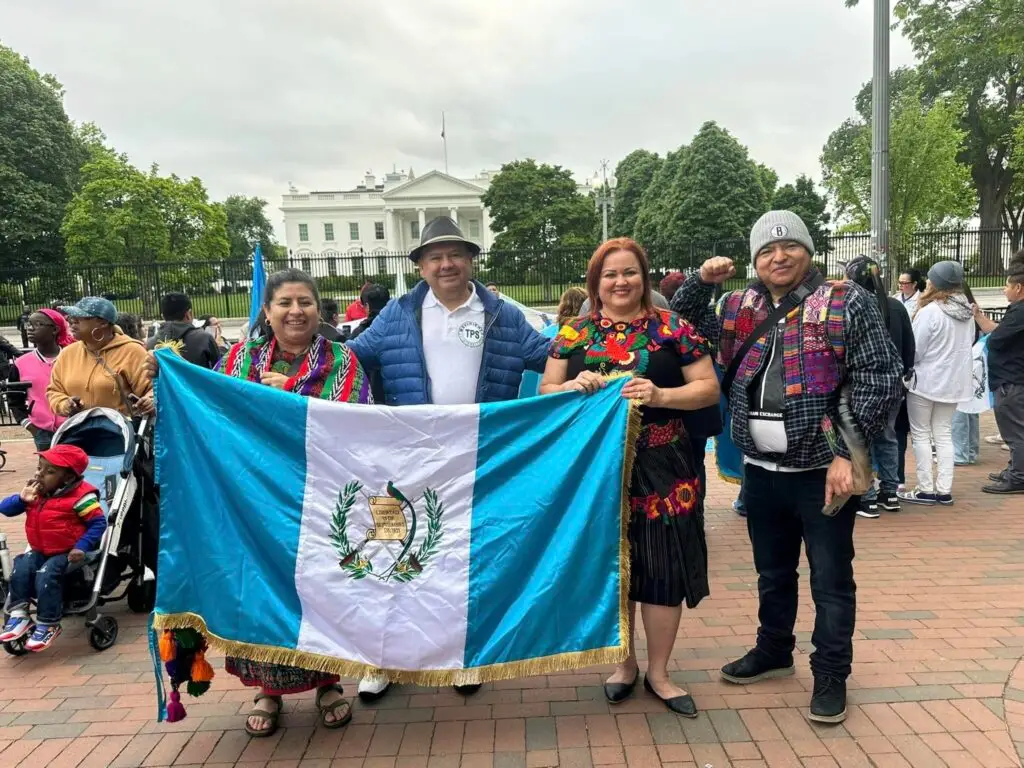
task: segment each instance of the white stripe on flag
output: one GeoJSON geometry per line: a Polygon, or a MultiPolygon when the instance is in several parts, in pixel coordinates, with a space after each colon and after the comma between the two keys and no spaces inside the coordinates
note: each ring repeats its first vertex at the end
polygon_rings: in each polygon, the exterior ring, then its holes
{"type": "MultiPolygon", "coordinates": [[[[477,458],[478,406],[392,408],[338,405],[310,399],[306,432],[307,474],[295,580],[303,611],[297,650],[335,656],[381,668],[432,670],[463,668],[467,618],[471,516],[477,458]],[[425,491],[434,490],[442,506],[439,546],[421,563],[423,569],[410,580],[382,579],[403,549],[403,541],[367,541],[367,532],[375,527],[369,497],[378,497],[378,511],[388,503],[388,481],[411,501],[416,513],[416,529],[409,553],[420,553],[428,527],[425,491]],[[339,493],[352,481],[361,484],[348,511],[345,528],[351,548],[366,543],[360,553],[372,566],[372,573],[360,579],[341,565],[336,539],[332,540],[331,523],[339,504],[339,493]]],[[[402,517],[411,529],[411,514],[405,507],[402,517]]]]}

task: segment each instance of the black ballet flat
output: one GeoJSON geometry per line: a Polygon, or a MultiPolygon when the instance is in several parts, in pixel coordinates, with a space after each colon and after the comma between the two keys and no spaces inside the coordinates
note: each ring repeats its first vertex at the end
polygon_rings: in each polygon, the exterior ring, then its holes
{"type": "Polygon", "coordinates": [[[639,675],[639,670],[631,683],[604,683],[604,693],[607,701],[611,704],[619,704],[623,702],[631,696],[635,688],[639,675]]]}
{"type": "Polygon", "coordinates": [[[646,690],[658,699],[670,710],[678,715],[692,719],[698,717],[698,710],[692,696],[689,694],[668,699],[663,699],[654,689],[645,675],[644,686],[646,690]]]}

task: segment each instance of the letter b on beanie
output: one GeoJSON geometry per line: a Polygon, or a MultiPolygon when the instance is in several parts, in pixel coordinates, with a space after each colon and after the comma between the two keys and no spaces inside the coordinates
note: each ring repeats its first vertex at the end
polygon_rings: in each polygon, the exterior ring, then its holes
{"type": "Polygon", "coordinates": [[[751,231],[750,238],[751,260],[755,261],[758,253],[762,248],[777,242],[796,242],[804,246],[812,256],[816,253],[813,241],[803,220],[796,214],[790,211],[768,211],[754,225],[751,231]]]}

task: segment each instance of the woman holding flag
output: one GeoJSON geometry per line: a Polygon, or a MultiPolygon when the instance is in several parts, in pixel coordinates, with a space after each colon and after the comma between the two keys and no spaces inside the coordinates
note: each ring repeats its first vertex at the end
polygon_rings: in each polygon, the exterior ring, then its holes
{"type": "MultiPolygon", "coordinates": [[[[268,276],[262,310],[270,333],[250,341],[245,339],[233,345],[219,363],[217,370],[227,375],[302,395],[340,402],[371,403],[369,382],[353,353],[342,344],[329,341],[318,333],[320,322],[320,298],[315,282],[308,274],[297,269],[286,269],[268,276]]],[[[294,667],[228,656],[225,662],[226,670],[240,679],[244,685],[260,689],[246,720],[246,731],[253,737],[268,737],[277,730],[283,695],[316,690],[316,705],[324,726],[331,729],[345,726],[352,718],[350,703],[344,699],[338,676],[294,667]]],[[[148,364],[150,373],[156,376],[157,360],[151,355],[148,364]]]]}
{"type": "MultiPolygon", "coordinates": [[[[719,386],[705,339],[688,323],[666,310],[654,309],[648,263],[644,250],[629,238],[616,238],[602,244],[591,258],[587,272],[587,288],[592,313],[564,325],[553,342],[540,390],[542,394],[570,391],[590,393],[606,385],[604,375],[622,372],[634,374],[623,388],[623,396],[640,402],[643,426],[637,441],[630,490],[632,513],[628,528],[631,562],[629,625],[634,626],[635,604],[639,601],[648,641],[648,667],[643,686],[671,710],[686,717],[697,717],[695,701],[669,678],[667,667],[680,621],[682,603],[693,609],[709,592],[700,474],[681,415],[719,402],[719,386]]],[[[630,696],[640,675],[632,636],[629,655],[605,683],[605,696],[611,704],[620,703],[630,696]]]]}

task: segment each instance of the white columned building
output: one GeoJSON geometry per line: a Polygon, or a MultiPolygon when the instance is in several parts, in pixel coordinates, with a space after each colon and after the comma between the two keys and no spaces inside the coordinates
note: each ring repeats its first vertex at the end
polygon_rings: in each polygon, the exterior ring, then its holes
{"type": "Polygon", "coordinates": [[[412,171],[391,172],[380,179],[370,174],[355,188],[301,192],[293,187],[282,197],[281,210],[284,215],[285,240],[291,264],[311,270],[318,276],[354,274],[354,262],[359,262],[358,273],[369,275],[396,272],[404,262],[398,256],[407,253],[419,244],[420,234],[427,221],[441,215],[449,216],[457,222],[465,235],[486,250],[491,247],[495,234],[489,228],[489,218],[481,200],[496,172],[485,171],[470,179],[460,179],[435,170],[417,177],[412,171]]]}

